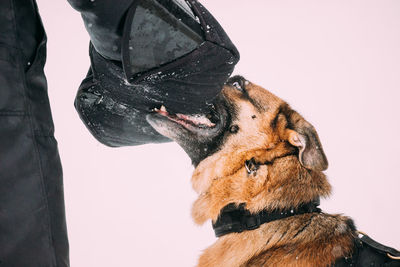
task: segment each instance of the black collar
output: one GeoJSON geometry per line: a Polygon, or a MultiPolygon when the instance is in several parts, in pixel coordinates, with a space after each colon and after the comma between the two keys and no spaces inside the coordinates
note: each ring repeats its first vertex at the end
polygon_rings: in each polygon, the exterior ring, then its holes
{"type": "Polygon", "coordinates": [[[245,209],[245,204],[241,204],[238,206],[234,204],[230,204],[226,206],[222,209],[220,214],[216,222],[212,225],[215,232],[216,237],[220,237],[227,234],[232,233],[240,233],[244,231],[257,229],[262,224],[296,215],[305,214],[305,213],[322,212],[318,207],[320,203],[318,198],[317,200],[307,203],[303,204],[297,208],[281,210],[269,211],[264,210],[260,212],[255,214],[251,214],[248,210],[245,209]]]}

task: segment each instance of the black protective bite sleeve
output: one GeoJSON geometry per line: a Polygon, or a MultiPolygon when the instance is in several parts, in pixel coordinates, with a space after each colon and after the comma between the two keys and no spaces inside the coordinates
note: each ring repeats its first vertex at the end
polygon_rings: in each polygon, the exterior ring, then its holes
{"type": "MultiPolygon", "coordinates": [[[[239,53],[221,26],[209,12],[197,0],[187,0],[188,4],[202,30],[201,42],[192,50],[174,59],[148,69],[140,68],[140,75],[132,71],[129,67],[135,64],[135,55],[140,54],[141,47],[135,46],[137,38],[149,38],[148,42],[161,42],[159,36],[154,35],[154,40],[145,31],[150,27],[151,21],[142,20],[141,29],[136,29],[138,23],[135,19],[135,8],[144,0],[124,1],[94,1],[70,0],[71,4],[81,12],[87,29],[91,37],[91,42],[89,50],[91,61],[91,67],[86,78],[79,88],[75,102],[75,106],[83,122],[96,139],[107,146],[125,146],[165,142],[170,141],[156,132],[147,122],[145,117],[154,108],[163,105],[172,113],[207,113],[210,105],[221,90],[224,84],[231,74],[239,58],[239,53]],[[110,14],[108,7],[112,10],[112,18],[109,18],[110,14]],[[141,30],[143,34],[131,34],[141,30]]],[[[148,0],[146,4],[151,1],[165,4],[166,0],[148,0]]]]}

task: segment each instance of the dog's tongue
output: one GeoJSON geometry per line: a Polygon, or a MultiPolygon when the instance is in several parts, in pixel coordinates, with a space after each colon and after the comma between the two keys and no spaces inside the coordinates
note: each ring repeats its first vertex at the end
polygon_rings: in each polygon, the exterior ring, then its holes
{"type": "Polygon", "coordinates": [[[178,113],[174,115],[169,114],[169,113],[165,107],[166,106],[161,106],[161,108],[159,109],[154,109],[156,112],[177,122],[182,124],[183,123],[185,124],[189,122],[195,125],[199,126],[214,127],[216,123],[213,123],[204,115],[197,114],[193,115],[182,114],[178,113]]]}
{"type": "Polygon", "coordinates": [[[202,115],[190,115],[180,114],[176,114],[177,117],[181,119],[186,121],[190,121],[195,124],[198,125],[203,125],[209,127],[213,127],[216,125],[210,121],[206,116],[202,115]]]}

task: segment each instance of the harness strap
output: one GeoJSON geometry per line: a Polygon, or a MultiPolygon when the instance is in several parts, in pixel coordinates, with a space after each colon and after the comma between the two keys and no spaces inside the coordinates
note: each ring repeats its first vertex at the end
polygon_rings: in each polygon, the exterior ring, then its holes
{"type": "Polygon", "coordinates": [[[359,236],[354,240],[355,245],[351,256],[340,259],[332,266],[335,267],[345,267],[349,266],[358,267],[371,266],[394,267],[400,267],[400,252],[393,248],[382,245],[365,234],[359,231],[359,236]]]}
{"type": "Polygon", "coordinates": [[[361,232],[359,232],[359,237],[361,241],[379,252],[385,254],[390,258],[393,259],[400,260],[400,252],[395,249],[381,244],[371,238],[367,235],[361,232]]]}
{"type": "Polygon", "coordinates": [[[318,207],[320,203],[318,198],[312,202],[306,203],[296,208],[281,210],[268,211],[264,210],[258,213],[254,214],[245,209],[245,204],[241,204],[238,206],[232,203],[226,206],[222,209],[217,221],[212,224],[216,237],[220,237],[230,233],[240,233],[244,231],[258,229],[262,224],[277,220],[286,218],[297,215],[308,213],[321,212],[321,211],[318,207]]]}

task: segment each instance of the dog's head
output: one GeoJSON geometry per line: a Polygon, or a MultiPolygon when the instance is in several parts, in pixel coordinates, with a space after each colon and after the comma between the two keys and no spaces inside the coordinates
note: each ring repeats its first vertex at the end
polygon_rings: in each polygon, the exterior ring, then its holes
{"type": "Polygon", "coordinates": [[[212,106],[210,114],[204,116],[176,114],[169,114],[165,108],[156,109],[154,113],[147,116],[147,120],[158,132],[175,141],[182,147],[191,158],[195,167],[204,159],[217,153],[232,156],[240,153],[263,160],[267,161],[284,154],[297,152],[299,162],[308,169],[321,171],[326,169],[328,165],[327,160],[314,127],[293,110],[282,100],[268,91],[250,82],[239,76],[235,76],[229,80],[223,89],[221,94],[212,106]]]}
{"type": "Polygon", "coordinates": [[[215,103],[212,113],[207,116],[191,116],[179,114],[171,115],[163,108],[146,117],[150,124],[159,132],[179,143],[191,158],[196,168],[192,177],[193,188],[199,194],[199,198],[195,203],[192,209],[194,221],[200,224],[209,219],[215,220],[223,207],[231,203],[240,204],[245,203],[248,210],[255,212],[265,209],[280,209],[297,206],[302,203],[310,202],[321,196],[327,196],[330,192],[330,186],[321,170],[327,169],[328,163],[317,134],[313,126],[305,120],[285,102],[268,91],[250,82],[239,76],[235,76],[227,82],[215,103]]]}

